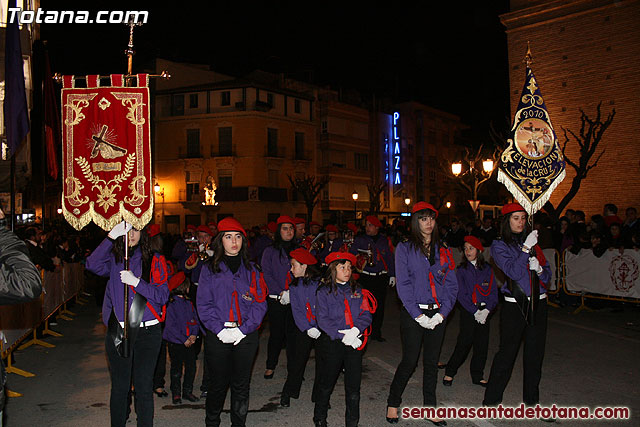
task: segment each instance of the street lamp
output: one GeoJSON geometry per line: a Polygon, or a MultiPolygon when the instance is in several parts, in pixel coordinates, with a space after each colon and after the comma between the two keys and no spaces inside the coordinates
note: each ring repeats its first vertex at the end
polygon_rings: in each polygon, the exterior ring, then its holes
{"type": "Polygon", "coordinates": [[[408,216],[409,210],[409,206],[411,202],[411,199],[407,196],[405,196],[404,202],[406,206],[406,212],[408,216]]]}
{"type": "Polygon", "coordinates": [[[357,201],[359,196],[357,192],[357,191],[354,190],[353,194],[352,192],[352,198],[354,202],[354,221],[357,221],[357,201]]]}
{"type": "MultiPolygon", "coordinates": [[[[454,176],[460,179],[460,184],[471,192],[472,198],[469,202],[475,214],[480,202],[478,199],[478,190],[481,185],[490,178],[494,169],[494,163],[493,159],[481,159],[482,145],[473,158],[467,149],[463,161],[468,165],[468,169],[463,172],[462,167],[462,162],[456,162],[451,164],[451,171],[454,176]],[[482,169],[476,168],[476,164],[482,163],[482,169]]],[[[447,202],[448,206],[450,202],[447,202]]]]}
{"type": "Polygon", "coordinates": [[[58,208],[57,211],[57,212],[59,215],[62,214],[62,208],[58,208]]]}
{"type": "Polygon", "coordinates": [[[157,181],[154,185],[154,190],[157,195],[162,197],[162,220],[163,228],[166,232],[164,216],[164,206],[165,198],[164,187],[161,187],[157,181]]]}

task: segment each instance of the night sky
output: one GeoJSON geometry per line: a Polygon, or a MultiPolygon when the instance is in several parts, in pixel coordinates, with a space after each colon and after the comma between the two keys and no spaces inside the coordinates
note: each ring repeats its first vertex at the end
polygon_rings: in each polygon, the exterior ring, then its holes
{"type": "MultiPolygon", "coordinates": [[[[497,16],[508,11],[508,1],[474,2],[449,2],[445,5],[416,1],[395,1],[380,5],[362,2],[264,2],[216,1],[206,2],[207,9],[186,9],[177,1],[175,7],[159,6],[160,2],[133,2],[111,1],[83,2],[42,0],[43,10],[149,10],[149,22],[135,31],[134,72],[140,72],[156,56],[172,60],[208,64],[216,71],[238,76],[256,69],[285,73],[290,77],[336,88],[354,88],[366,95],[387,96],[397,102],[414,100],[461,116],[464,123],[472,127],[470,135],[477,141],[487,139],[489,121],[503,126],[508,119],[509,97],[506,36],[497,16]]],[[[128,41],[128,28],[121,24],[44,24],[41,37],[48,42],[53,71],[65,74],[105,74],[126,72],[126,59],[123,53],[128,41]]]]}

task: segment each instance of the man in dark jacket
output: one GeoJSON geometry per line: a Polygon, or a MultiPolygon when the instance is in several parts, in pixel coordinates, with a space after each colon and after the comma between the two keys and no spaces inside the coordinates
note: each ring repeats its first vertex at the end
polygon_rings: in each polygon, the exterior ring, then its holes
{"type": "MultiPolygon", "coordinates": [[[[40,296],[42,289],[40,274],[30,258],[26,244],[22,241],[12,232],[6,228],[6,218],[1,208],[0,210],[0,305],[8,305],[28,302],[40,296]]],[[[4,407],[4,388],[6,381],[6,373],[2,362],[0,359],[0,421],[4,407]]]]}

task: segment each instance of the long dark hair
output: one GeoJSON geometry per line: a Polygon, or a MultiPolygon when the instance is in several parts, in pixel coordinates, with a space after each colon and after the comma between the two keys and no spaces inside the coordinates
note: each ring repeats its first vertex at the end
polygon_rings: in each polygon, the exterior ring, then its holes
{"type": "MultiPolygon", "coordinates": [[[[349,260],[337,260],[330,263],[320,283],[319,287],[324,287],[328,288],[330,292],[337,293],[337,285],[336,278],[337,274],[336,270],[337,266],[345,263],[349,260]]],[[[352,274],[348,282],[350,286],[352,293],[356,291],[357,285],[353,277],[353,269],[352,274]]],[[[356,268],[353,265],[352,268],[356,268]]]]}
{"type": "MultiPolygon", "coordinates": [[[[484,258],[482,252],[478,250],[478,252],[476,260],[476,266],[475,266],[478,270],[482,270],[487,263],[484,258]]],[[[463,252],[462,261],[458,264],[458,268],[461,269],[467,268],[467,266],[471,264],[466,257],[463,252]]]]}
{"type": "Polygon", "coordinates": [[[410,245],[413,249],[422,253],[431,261],[435,259],[435,245],[441,245],[438,223],[435,223],[432,231],[430,245],[425,246],[424,241],[424,237],[420,231],[420,226],[419,222],[421,218],[430,217],[435,219],[436,213],[429,209],[423,209],[413,214],[411,220],[411,230],[409,238],[410,245]]]}
{"type": "Polygon", "coordinates": [[[306,268],[304,276],[295,279],[291,282],[290,286],[296,286],[299,284],[306,286],[310,284],[312,280],[318,279],[321,275],[320,269],[317,264],[307,264],[307,268],[306,268]]]}
{"type": "MultiPolygon", "coordinates": [[[[151,264],[154,253],[149,236],[145,231],[140,231],[140,239],[137,245],[129,248],[128,255],[130,259],[136,250],[141,250],[142,273],[141,277],[146,281],[150,281],[150,276],[151,264]]],[[[112,249],[116,262],[119,263],[124,260],[125,246],[125,236],[120,236],[115,241],[112,249]]]]}
{"type": "Polygon", "coordinates": [[[281,228],[283,224],[291,224],[289,223],[282,223],[277,225],[276,231],[274,235],[274,240],[271,246],[278,251],[282,257],[283,250],[286,254],[287,258],[290,258],[289,252],[297,248],[298,246],[295,241],[295,226],[293,223],[294,231],[294,235],[290,241],[284,241],[281,236],[281,228]]]}
{"type": "MultiPolygon", "coordinates": [[[[223,260],[225,254],[222,239],[226,232],[219,232],[212,241],[210,246],[214,253],[207,261],[208,268],[214,273],[218,273],[221,271],[220,264],[223,260]]],[[[242,237],[242,244],[238,256],[240,256],[243,264],[248,267],[250,265],[248,251],[248,241],[246,237],[243,233],[240,233],[242,237]]]]}
{"type": "Polygon", "coordinates": [[[504,215],[501,220],[500,235],[503,242],[509,245],[515,244],[519,244],[523,242],[526,235],[528,235],[530,227],[527,221],[525,221],[525,227],[522,233],[518,234],[514,234],[511,230],[510,221],[511,216],[517,212],[511,212],[510,214],[504,215]]]}

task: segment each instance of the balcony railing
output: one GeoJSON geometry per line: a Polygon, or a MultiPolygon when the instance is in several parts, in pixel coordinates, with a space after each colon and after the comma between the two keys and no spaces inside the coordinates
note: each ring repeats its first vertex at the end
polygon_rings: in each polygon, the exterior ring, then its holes
{"type": "Polygon", "coordinates": [[[212,145],[210,151],[210,156],[213,157],[233,157],[237,156],[236,149],[235,145],[233,148],[225,149],[219,149],[219,148],[212,145]]]}
{"type": "Polygon", "coordinates": [[[284,158],[286,153],[285,147],[266,147],[265,150],[265,157],[278,158],[284,158]]]}
{"type": "Polygon", "coordinates": [[[188,150],[185,150],[184,147],[178,147],[178,157],[179,159],[198,158],[203,158],[203,156],[201,152],[200,151],[196,152],[188,150]]]}

